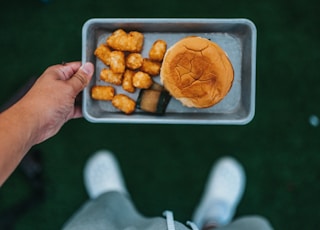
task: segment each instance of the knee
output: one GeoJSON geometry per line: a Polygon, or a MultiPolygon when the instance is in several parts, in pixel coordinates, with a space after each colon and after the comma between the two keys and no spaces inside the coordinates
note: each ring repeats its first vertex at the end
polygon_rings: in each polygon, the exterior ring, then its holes
{"type": "Polygon", "coordinates": [[[256,215],[254,216],[248,216],[239,218],[234,221],[234,224],[241,226],[240,225],[243,227],[240,229],[246,229],[265,230],[271,230],[273,229],[269,221],[265,218],[261,216],[256,215]]]}

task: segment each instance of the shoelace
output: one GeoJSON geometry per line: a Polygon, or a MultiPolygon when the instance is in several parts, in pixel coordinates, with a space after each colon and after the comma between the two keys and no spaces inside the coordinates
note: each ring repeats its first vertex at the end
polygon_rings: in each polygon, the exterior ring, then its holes
{"type": "MultiPolygon", "coordinates": [[[[163,216],[165,216],[167,221],[167,229],[170,230],[175,230],[174,220],[173,213],[172,211],[164,211],[163,216]]],[[[199,230],[199,228],[192,222],[188,220],[186,224],[190,226],[192,230],[199,230]]]]}

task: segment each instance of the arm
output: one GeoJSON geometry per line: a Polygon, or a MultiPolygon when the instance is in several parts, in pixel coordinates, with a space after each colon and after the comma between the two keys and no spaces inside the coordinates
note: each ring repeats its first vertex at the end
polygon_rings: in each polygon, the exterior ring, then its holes
{"type": "Polygon", "coordinates": [[[0,114],[0,186],[6,180],[32,146],[41,142],[55,135],[68,120],[82,116],[81,109],[74,106],[76,96],[81,92],[91,79],[93,72],[93,66],[90,62],[81,67],[81,62],[74,62],[63,65],[57,65],[49,67],[39,78],[25,96],[13,106],[0,114]]]}

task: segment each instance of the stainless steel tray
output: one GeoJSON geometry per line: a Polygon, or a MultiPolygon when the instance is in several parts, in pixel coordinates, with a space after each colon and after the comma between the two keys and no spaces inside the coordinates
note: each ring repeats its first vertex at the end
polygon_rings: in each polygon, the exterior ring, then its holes
{"type": "MultiPolygon", "coordinates": [[[[83,113],[85,118],[91,122],[106,123],[149,123],[172,124],[236,124],[243,125],[248,123],[254,118],[255,104],[255,91],[256,51],[256,27],[249,19],[167,19],[163,18],[141,19],[100,19],[89,19],[83,26],[82,33],[82,63],[89,61],[95,64],[95,72],[92,80],[84,91],[83,98],[83,113]],[[160,116],[149,114],[137,109],[134,114],[126,115],[114,108],[111,104],[111,102],[97,101],[91,99],[90,92],[91,87],[96,84],[105,85],[99,78],[100,71],[105,65],[94,56],[94,51],[99,44],[103,43],[108,36],[115,30],[120,28],[129,31],[136,30],[143,33],[145,37],[144,48],[142,52],[143,57],[147,57],[148,51],[155,40],[162,39],[166,41],[169,47],[182,38],[187,36],[194,35],[205,37],[219,44],[227,53],[233,65],[235,73],[234,81],[231,89],[227,96],[219,103],[213,107],[202,109],[188,108],[183,106],[180,102],[172,98],[168,106],[165,114],[160,116]]],[[[138,96],[138,91],[134,94],[127,94],[135,100],[138,96]]],[[[117,87],[117,93],[124,93],[121,87],[117,87]]],[[[159,81],[159,77],[155,77],[156,81],[159,81]]]]}

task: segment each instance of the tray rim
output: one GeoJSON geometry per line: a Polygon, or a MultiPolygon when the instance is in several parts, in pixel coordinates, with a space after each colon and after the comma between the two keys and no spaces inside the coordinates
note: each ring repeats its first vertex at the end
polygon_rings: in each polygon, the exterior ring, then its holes
{"type": "Polygon", "coordinates": [[[194,23],[194,22],[207,24],[216,23],[227,23],[232,24],[234,23],[247,25],[250,29],[251,33],[251,80],[250,105],[248,114],[245,118],[232,120],[224,119],[215,120],[213,119],[187,119],[179,120],[172,118],[167,118],[163,119],[163,117],[157,118],[151,115],[149,119],[134,118],[127,115],[127,119],[111,118],[105,118],[94,117],[89,114],[87,108],[87,100],[88,86],[84,88],[82,103],[82,111],[85,119],[93,123],[122,123],[145,124],[194,124],[205,125],[203,124],[212,125],[245,125],[251,122],[255,115],[256,89],[256,58],[257,36],[257,29],[253,21],[247,18],[90,18],[83,24],[82,31],[82,64],[86,63],[86,37],[88,29],[92,24],[97,23],[167,23],[194,23]]]}

